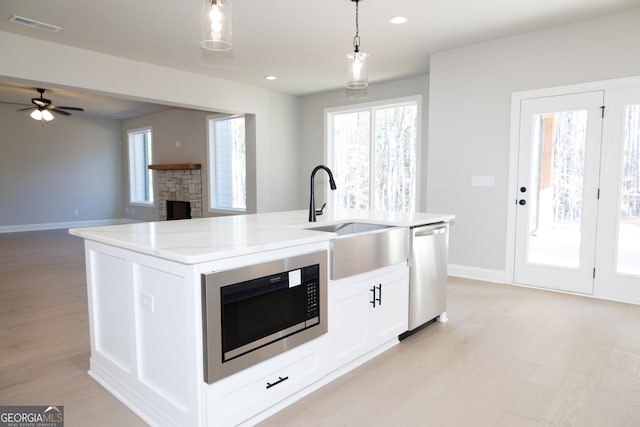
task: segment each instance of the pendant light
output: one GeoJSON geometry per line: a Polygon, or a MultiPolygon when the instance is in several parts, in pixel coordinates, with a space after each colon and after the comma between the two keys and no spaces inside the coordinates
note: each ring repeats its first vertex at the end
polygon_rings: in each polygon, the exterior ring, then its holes
{"type": "Polygon", "coordinates": [[[229,51],[232,47],[232,43],[231,0],[202,0],[201,23],[201,46],[205,49],[215,51],[229,51]]]}
{"type": "Polygon", "coordinates": [[[367,66],[368,54],[360,51],[359,20],[359,2],[363,0],[349,0],[356,3],[355,24],[356,31],[353,40],[353,45],[354,49],[353,53],[347,54],[347,77],[346,88],[350,90],[360,90],[368,88],[368,68],[367,66]]]}

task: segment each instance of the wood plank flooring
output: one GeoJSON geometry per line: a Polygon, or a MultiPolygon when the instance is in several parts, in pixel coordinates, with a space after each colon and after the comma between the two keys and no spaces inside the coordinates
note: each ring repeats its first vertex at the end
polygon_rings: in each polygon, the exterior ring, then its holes
{"type": "Polygon", "coordinates": [[[67,229],[21,233],[0,234],[0,405],[65,405],[65,426],[146,426],[141,419],[87,375],[90,351],[83,241],[67,234],[67,229]]]}
{"type": "MultiPolygon", "coordinates": [[[[431,325],[384,354],[261,423],[262,426],[609,426],[640,427],[640,307],[545,291],[450,278],[448,307],[449,323],[431,325]]],[[[83,246],[81,239],[68,235],[65,230],[0,234],[0,404],[65,405],[65,426],[144,426],[144,422],[88,376],[89,343],[83,246]]]]}

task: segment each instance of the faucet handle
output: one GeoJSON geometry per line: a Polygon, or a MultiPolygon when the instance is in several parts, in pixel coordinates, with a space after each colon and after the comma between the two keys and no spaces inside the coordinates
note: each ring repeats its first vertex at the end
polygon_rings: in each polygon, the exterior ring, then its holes
{"type": "Polygon", "coordinates": [[[320,210],[317,210],[315,211],[316,215],[322,215],[323,213],[323,209],[324,209],[326,205],[326,201],[322,206],[320,210]]]}

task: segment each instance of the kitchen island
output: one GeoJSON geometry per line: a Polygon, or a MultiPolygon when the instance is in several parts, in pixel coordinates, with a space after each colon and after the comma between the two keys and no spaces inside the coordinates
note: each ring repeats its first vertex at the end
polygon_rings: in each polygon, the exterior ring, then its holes
{"type": "MultiPolygon", "coordinates": [[[[307,229],[314,226],[350,221],[404,228],[450,221],[454,216],[422,213],[405,214],[346,211],[326,213],[313,224],[307,222],[307,211],[284,212],[71,229],[70,233],[85,239],[91,347],[90,375],[151,425],[217,426],[255,423],[350,370],[398,342],[397,336],[407,330],[408,268],[406,260],[355,276],[328,281],[328,332],[316,338],[219,380],[206,381],[206,340],[202,276],[212,272],[249,268],[254,265],[311,253],[329,254],[336,233],[307,229]],[[378,312],[370,313],[367,293],[372,282],[375,308],[376,288],[385,286],[385,304],[378,303],[378,312]],[[353,307],[364,299],[361,309],[353,307]]],[[[329,276],[328,265],[321,273],[325,279],[329,276]]]]}

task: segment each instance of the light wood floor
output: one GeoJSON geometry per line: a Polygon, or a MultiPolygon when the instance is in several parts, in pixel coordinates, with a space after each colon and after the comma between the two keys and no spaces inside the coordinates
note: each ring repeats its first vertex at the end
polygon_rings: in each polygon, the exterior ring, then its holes
{"type": "MultiPolygon", "coordinates": [[[[431,325],[379,357],[321,389],[260,424],[264,426],[613,426],[640,427],[640,307],[550,292],[452,278],[449,286],[448,323],[431,325]]],[[[0,234],[0,404],[64,405],[66,426],[145,426],[139,418],[88,376],[89,340],[82,241],[61,231],[0,234]]]]}

